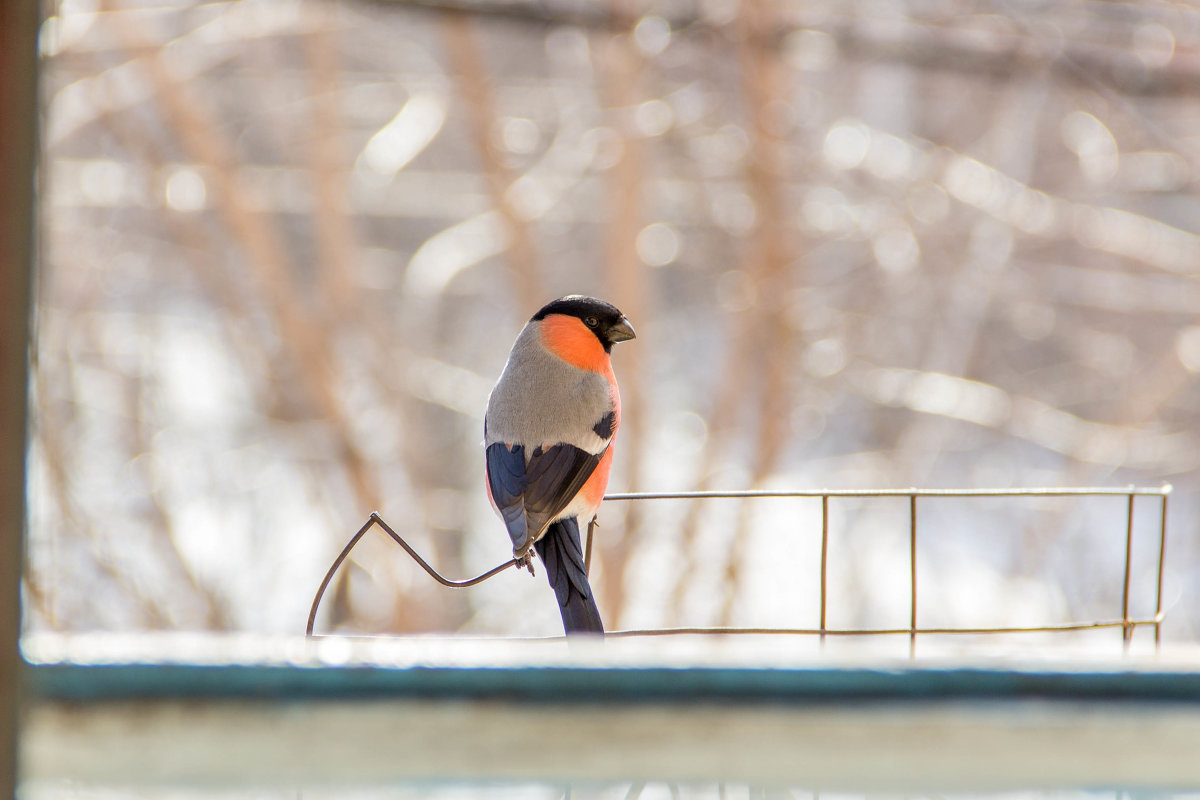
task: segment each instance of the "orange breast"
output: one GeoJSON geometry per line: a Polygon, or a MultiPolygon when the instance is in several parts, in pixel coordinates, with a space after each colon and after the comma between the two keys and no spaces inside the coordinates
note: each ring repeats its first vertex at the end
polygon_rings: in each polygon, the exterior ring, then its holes
{"type": "MultiPolygon", "coordinates": [[[[607,379],[615,416],[616,428],[620,425],[621,411],[619,391],[609,355],[591,330],[577,317],[554,314],[542,320],[541,330],[542,340],[548,351],[575,367],[601,374],[607,379]]],[[[594,471],[580,491],[582,498],[592,507],[591,514],[600,505],[607,487],[612,462],[614,441],[609,446],[594,471]]]]}
{"type": "Polygon", "coordinates": [[[610,445],[592,474],[581,489],[582,496],[593,509],[593,515],[603,499],[608,482],[613,455],[613,447],[610,445]]]}
{"type": "Polygon", "coordinates": [[[579,368],[611,376],[611,361],[597,337],[579,318],[560,314],[552,314],[541,320],[541,333],[543,342],[547,350],[570,364],[579,368]]]}

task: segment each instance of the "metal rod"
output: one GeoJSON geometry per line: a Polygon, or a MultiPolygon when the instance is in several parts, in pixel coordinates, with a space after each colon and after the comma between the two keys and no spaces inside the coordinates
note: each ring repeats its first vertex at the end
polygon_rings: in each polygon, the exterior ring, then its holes
{"type": "Polygon", "coordinates": [[[1161,646],[1161,621],[1163,613],[1163,593],[1165,552],[1167,529],[1167,523],[1168,493],[1164,493],[1161,498],[1160,515],[1160,529],[1156,587],[1156,599],[1155,614],[1156,620],[1154,634],[1156,652],[1161,646]]]}
{"type": "Polygon", "coordinates": [[[451,580],[444,577],[435,570],[400,536],[379,516],[378,512],[372,512],[368,520],[348,542],[328,569],[315,595],[311,606],[306,628],[306,635],[312,637],[316,616],[324,593],[333,576],[352,550],[373,525],[377,525],[405,550],[408,555],[415,561],[432,577],[444,586],[455,588],[464,588],[475,585],[511,567],[523,563],[515,558],[473,578],[459,581],[451,580]]]}
{"type": "Polygon", "coordinates": [[[590,569],[592,557],[593,534],[594,528],[598,526],[597,519],[594,515],[588,524],[587,528],[585,548],[585,575],[590,578],[590,569]]]}
{"type": "Polygon", "coordinates": [[[917,628],[917,496],[913,493],[910,497],[910,524],[909,528],[910,538],[910,648],[909,658],[915,658],[917,628]]]}
{"type": "Polygon", "coordinates": [[[774,490],[647,492],[617,493],[606,495],[605,501],[619,501],[673,499],[795,498],[842,497],[847,498],[896,497],[1055,497],[1078,496],[1162,496],[1173,490],[1169,484],[1157,487],[1048,487],[973,489],[873,489],[851,490],[804,490],[800,491],[774,490]]]}
{"type": "Polygon", "coordinates": [[[829,496],[824,494],[821,498],[821,545],[820,568],[820,616],[819,621],[822,643],[824,642],[827,623],[828,570],[829,522],[829,496]]]}
{"type": "Polygon", "coordinates": [[[1130,647],[1133,630],[1128,623],[1130,616],[1130,605],[1132,562],[1132,547],[1134,523],[1134,513],[1135,495],[1130,494],[1128,498],[1127,513],[1127,520],[1125,536],[1125,554],[1122,601],[1122,617],[1126,622],[1123,632],[1123,648],[1127,651],[1130,647]]]}
{"type": "MultiPolygon", "coordinates": [[[[855,637],[860,636],[887,636],[912,635],[915,631],[912,627],[851,629],[824,628],[711,627],[696,627],[621,630],[606,632],[605,637],[631,637],[665,635],[790,635],[855,637]]],[[[1013,635],[1020,634],[1070,632],[1122,628],[1126,626],[1126,620],[1120,619],[1038,626],[970,627],[957,628],[945,627],[916,628],[915,633],[921,635],[985,635],[996,634],[1013,635]]],[[[1153,619],[1132,619],[1127,622],[1131,626],[1154,626],[1162,620],[1153,619]]]]}

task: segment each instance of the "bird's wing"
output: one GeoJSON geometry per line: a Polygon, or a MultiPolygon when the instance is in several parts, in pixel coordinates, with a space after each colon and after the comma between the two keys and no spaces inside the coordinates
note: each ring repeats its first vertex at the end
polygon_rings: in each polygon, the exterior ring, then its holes
{"type": "Polygon", "coordinates": [[[514,549],[527,539],[527,522],[525,514],[524,495],[527,483],[524,447],[519,445],[510,448],[502,443],[496,443],[486,449],[486,472],[491,498],[502,517],[514,543],[514,549]]]}
{"type": "Polygon", "coordinates": [[[486,451],[487,474],[492,497],[506,524],[516,553],[523,554],[555,517],[568,506],[599,464],[604,452],[593,454],[572,445],[563,443],[546,448],[536,447],[526,460],[524,447],[520,445],[511,447],[499,442],[489,446],[486,451]]]}

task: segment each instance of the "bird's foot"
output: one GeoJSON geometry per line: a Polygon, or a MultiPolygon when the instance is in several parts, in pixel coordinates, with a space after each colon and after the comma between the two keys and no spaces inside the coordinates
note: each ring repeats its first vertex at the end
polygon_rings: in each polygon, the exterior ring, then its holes
{"type": "Polygon", "coordinates": [[[533,551],[529,549],[526,553],[520,556],[516,557],[518,570],[523,569],[527,569],[531,575],[536,575],[533,563],[533,551]]]}

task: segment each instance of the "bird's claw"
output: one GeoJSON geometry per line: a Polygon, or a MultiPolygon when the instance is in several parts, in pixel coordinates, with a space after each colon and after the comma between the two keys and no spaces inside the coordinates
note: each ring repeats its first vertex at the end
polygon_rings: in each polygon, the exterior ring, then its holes
{"type": "Polygon", "coordinates": [[[533,563],[533,555],[532,551],[526,551],[526,553],[516,558],[517,563],[516,565],[518,570],[523,569],[527,569],[531,575],[536,575],[533,563]]]}

